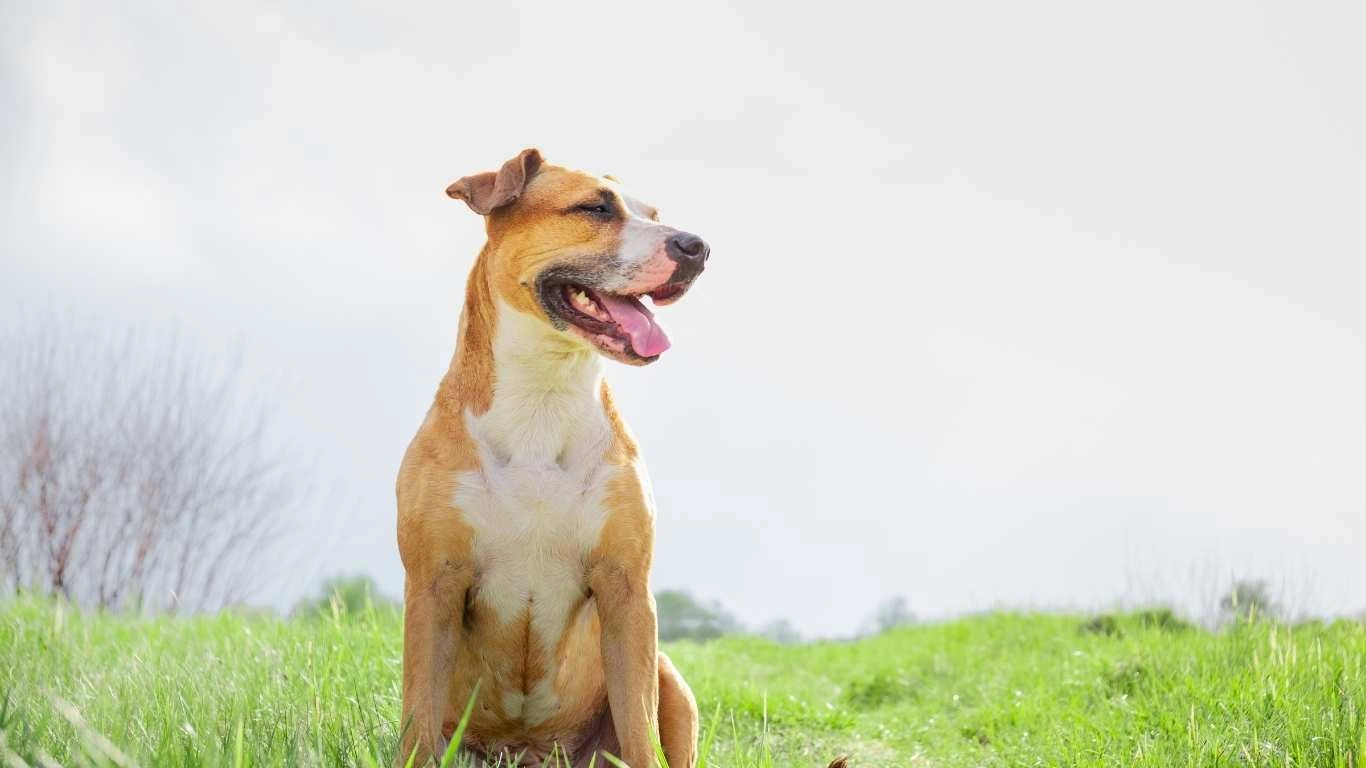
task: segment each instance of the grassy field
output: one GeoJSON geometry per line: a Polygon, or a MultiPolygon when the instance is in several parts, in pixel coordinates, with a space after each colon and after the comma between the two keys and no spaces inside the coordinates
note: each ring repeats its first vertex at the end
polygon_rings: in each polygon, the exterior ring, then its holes
{"type": "MultiPolygon", "coordinates": [[[[1358,768],[1366,751],[1366,626],[1348,622],[1290,627],[1261,622],[1242,624],[1218,633],[1188,627],[1160,613],[1094,618],[1051,615],[994,614],[895,631],[859,641],[783,646],[747,637],[667,646],[698,695],[704,718],[705,765],[716,767],[817,766],[847,752],[854,766],[1299,766],[1358,768]]],[[[23,600],[0,605],[0,765],[333,765],[389,765],[397,739],[400,619],[380,610],[338,620],[295,620],[229,614],[189,619],[138,619],[78,614],[48,602],[23,600]]]]}

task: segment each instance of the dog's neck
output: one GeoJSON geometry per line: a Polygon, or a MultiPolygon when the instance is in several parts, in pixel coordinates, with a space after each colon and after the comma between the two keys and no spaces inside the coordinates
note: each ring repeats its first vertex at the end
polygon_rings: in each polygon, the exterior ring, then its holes
{"type": "Polygon", "coordinates": [[[574,463],[584,451],[595,450],[608,433],[602,401],[602,368],[600,355],[550,326],[545,320],[514,309],[495,294],[487,273],[483,254],[471,273],[456,352],[440,394],[457,408],[471,437],[490,451],[495,461],[541,465],[574,463]]]}

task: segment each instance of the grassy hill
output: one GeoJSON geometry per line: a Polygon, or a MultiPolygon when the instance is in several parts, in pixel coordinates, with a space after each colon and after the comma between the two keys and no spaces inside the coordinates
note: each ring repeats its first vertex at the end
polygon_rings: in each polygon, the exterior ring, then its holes
{"type": "MultiPolygon", "coordinates": [[[[859,641],[783,646],[748,637],[667,646],[700,698],[708,767],[822,766],[837,754],[850,753],[852,766],[1299,766],[1359,768],[1366,753],[1366,625],[1349,622],[1287,626],[1254,621],[1217,633],[1189,627],[1161,612],[1105,617],[993,614],[895,631],[859,641]]],[[[376,610],[338,619],[292,620],[232,614],[185,619],[143,619],[79,614],[42,600],[0,604],[0,765],[42,764],[47,758],[68,765],[389,765],[396,742],[401,621],[394,612],[376,610]]]]}

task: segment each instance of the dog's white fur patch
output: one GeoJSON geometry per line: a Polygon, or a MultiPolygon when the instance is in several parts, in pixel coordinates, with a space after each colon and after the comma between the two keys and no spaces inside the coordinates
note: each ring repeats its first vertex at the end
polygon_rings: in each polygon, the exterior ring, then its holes
{"type": "Polygon", "coordinates": [[[466,413],[466,427],[479,452],[481,469],[458,474],[454,503],[473,530],[473,551],[480,580],[476,586],[479,604],[493,608],[500,623],[519,621],[529,610],[531,629],[539,639],[548,674],[524,695],[516,685],[503,685],[506,711],[534,725],[555,711],[553,659],[549,657],[587,591],[586,559],[598,540],[606,515],[604,496],[606,484],[617,469],[605,460],[613,435],[601,403],[601,365],[598,353],[554,330],[542,320],[518,312],[499,302],[495,352],[494,393],[490,409],[479,417],[466,413]]]}
{"type": "Polygon", "coordinates": [[[629,283],[636,273],[650,265],[652,261],[663,256],[667,238],[674,230],[651,219],[650,215],[653,209],[629,196],[621,195],[626,207],[627,217],[620,234],[617,255],[622,267],[615,278],[603,287],[612,290],[619,290],[629,283]]]}

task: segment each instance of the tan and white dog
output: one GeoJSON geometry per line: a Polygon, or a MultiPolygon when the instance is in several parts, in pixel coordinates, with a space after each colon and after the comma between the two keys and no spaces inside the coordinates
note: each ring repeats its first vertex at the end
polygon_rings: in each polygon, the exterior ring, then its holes
{"type": "Polygon", "coordinates": [[[636,365],[654,362],[670,343],[640,298],[648,295],[657,306],[678,300],[704,268],[710,249],[699,237],[660,224],[656,210],[624,194],[614,180],[543,163],[538,150],[527,149],[495,171],[461,178],[446,191],[486,218],[487,241],[470,272],[455,354],[425,420],[405,454],[397,481],[398,544],[406,572],[403,672],[403,762],[415,749],[418,765],[444,751],[472,694],[475,702],[460,748],[489,762],[520,755],[523,767],[565,761],[583,767],[599,752],[613,753],[634,768],[656,766],[656,737],[671,768],[694,766],[698,723],[694,696],[677,670],[657,648],[656,614],[649,581],[653,544],[653,499],[635,441],[615,409],[601,370],[601,356],[636,365]]]}

